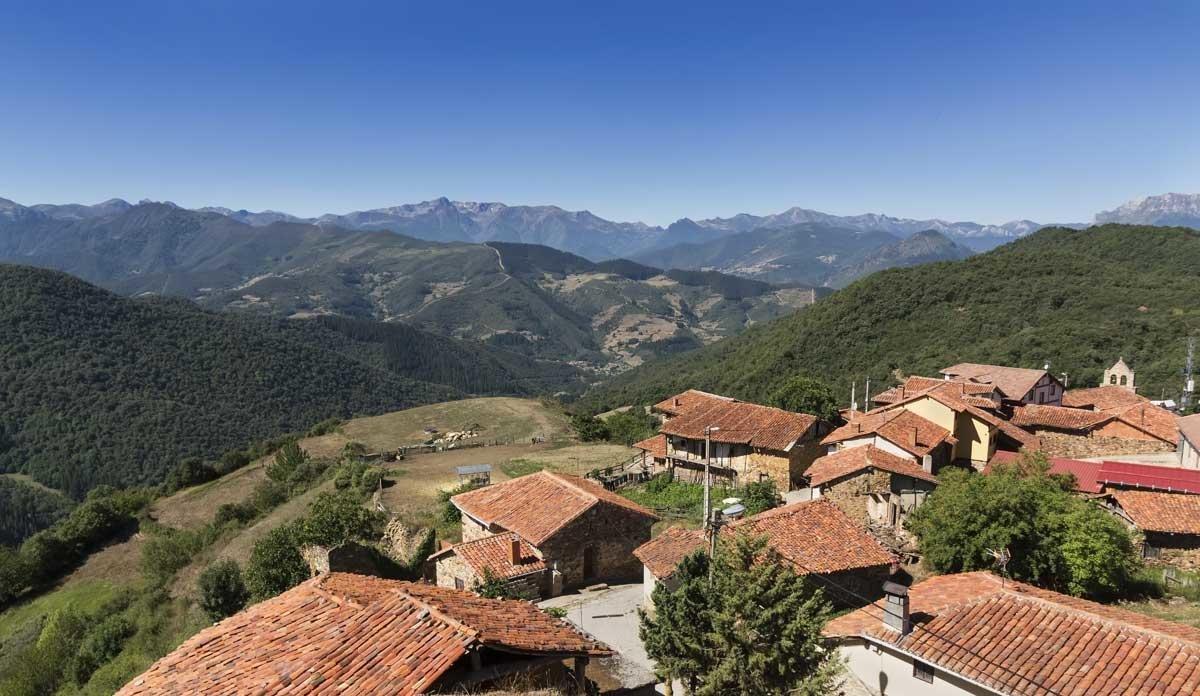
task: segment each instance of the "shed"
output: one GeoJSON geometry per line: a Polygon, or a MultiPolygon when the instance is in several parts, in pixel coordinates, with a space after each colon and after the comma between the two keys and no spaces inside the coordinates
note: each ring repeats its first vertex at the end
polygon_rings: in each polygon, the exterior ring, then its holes
{"type": "Polygon", "coordinates": [[[456,473],[459,478],[460,484],[490,485],[492,468],[491,464],[479,464],[456,467],[456,473]]]}

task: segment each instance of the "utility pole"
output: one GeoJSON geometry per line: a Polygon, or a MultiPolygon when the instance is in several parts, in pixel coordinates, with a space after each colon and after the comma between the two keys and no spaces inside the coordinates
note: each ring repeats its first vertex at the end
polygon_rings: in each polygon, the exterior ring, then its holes
{"type": "Polygon", "coordinates": [[[852,390],[850,406],[850,410],[853,412],[857,411],[856,390],[856,382],[852,384],[852,390]]]}
{"type": "Polygon", "coordinates": [[[865,384],[864,406],[864,410],[868,412],[871,408],[870,391],[870,378],[871,377],[867,376],[865,384]]]}
{"type": "Polygon", "coordinates": [[[1189,409],[1191,405],[1194,388],[1194,382],[1193,375],[1195,346],[1196,340],[1194,336],[1188,337],[1188,348],[1184,372],[1184,389],[1181,396],[1180,403],[1180,411],[1186,413],[1189,409]]]}
{"type": "Polygon", "coordinates": [[[703,504],[703,524],[706,530],[711,531],[711,512],[710,508],[711,504],[711,475],[710,471],[711,451],[711,434],[720,430],[719,427],[709,426],[704,428],[705,442],[703,504]]]}

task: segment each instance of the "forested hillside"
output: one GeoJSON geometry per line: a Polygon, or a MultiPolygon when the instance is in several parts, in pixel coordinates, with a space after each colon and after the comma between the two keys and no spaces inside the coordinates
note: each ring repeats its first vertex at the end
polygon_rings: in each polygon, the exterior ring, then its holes
{"type": "Polygon", "coordinates": [[[1055,373],[1067,372],[1073,385],[1096,384],[1104,367],[1122,355],[1136,370],[1141,393],[1154,397],[1179,395],[1186,337],[1200,332],[1200,233],[1190,229],[1107,225],[1083,230],[1048,228],[995,250],[961,261],[882,271],[853,284],[801,313],[751,328],[744,334],[680,356],[650,363],[622,375],[588,396],[581,406],[599,411],[629,403],[648,403],[691,386],[758,401],[794,373],[807,373],[831,382],[848,404],[851,383],[870,376],[875,389],[884,388],[901,374],[935,374],[937,369],[963,360],[1039,368],[1048,361],[1055,373]]]}
{"type": "Polygon", "coordinates": [[[0,546],[18,546],[25,538],[51,525],[68,514],[73,506],[73,501],[59,493],[9,476],[0,476],[0,546]]]}
{"type": "Polygon", "coordinates": [[[382,412],[459,397],[465,394],[536,394],[570,386],[576,375],[570,367],[549,366],[499,350],[428,335],[407,327],[376,327],[348,320],[290,321],[206,312],[181,299],[125,299],[61,273],[0,264],[0,471],[25,472],[47,485],[77,496],[99,483],[123,486],[156,482],[183,457],[211,457],[264,438],[304,429],[330,418],[382,412]]]}

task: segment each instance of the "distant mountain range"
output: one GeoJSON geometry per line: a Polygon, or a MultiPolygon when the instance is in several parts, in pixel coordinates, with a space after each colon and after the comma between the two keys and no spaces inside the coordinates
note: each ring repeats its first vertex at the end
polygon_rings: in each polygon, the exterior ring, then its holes
{"type": "Polygon", "coordinates": [[[1096,224],[1116,223],[1164,226],[1182,226],[1200,229],[1200,194],[1167,193],[1162,195],[1146,197],[1130,201],[1113,210],[1100,212],[1095,217],[1096,224]]]}
{"type": "Polygon", "coordinates": [[[665,353],[701,346],[811,303],[817,295],[812,289],[775,286],[714,273],[672,272],[624,261],[596,262],[551,248],[508,243],[433,242],[385,231],[356,231],[302,222],[280,221],[256,227],[217,212],[201,212],[158,203],[23,207],[4,200],[0,205],[0,260],[61,270],[126,295],[155,294],[188,298],[208,308],[294,318],[334,315],[381,321],[399,321],[443,336],[477,340],[534,358],[570,362],[600,370],[619,369],[665,353]]]}

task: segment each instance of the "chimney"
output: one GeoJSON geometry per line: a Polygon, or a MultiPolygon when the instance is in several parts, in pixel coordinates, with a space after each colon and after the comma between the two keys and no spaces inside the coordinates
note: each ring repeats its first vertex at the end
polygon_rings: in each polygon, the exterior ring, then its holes
{"type": "Polygon", "coordinates": [[[884,600],[884,613],[883,622],[885,628],[898,632],[901,636],[908,635],[912,629],[910,615],[910,608],[908,592],[908,587],[888,581],[883,584],[884,600]]]}
{"type": "Polygon", "coordinates": [[[925,454],[922,458],[921,466],[923,471],[932,475],[933,471],[933,459],[931,454],[925,454]]]}
{"type": "Polygon", "coordinates": [[[910,446],[914,448],[917,446],[918,436],[918,429],[914,426],[909,433],[911,434],[910,441],[910,446]]]}
{"type": "Polygon", "coordinates": [[[520,539],[514,535],[511,540],[510,551],[510,564],[514,566],[520,565],[521,557],[520,539]]]}
{"type": "Polygon", "coordinates": [[[674,397],[673,402],[674,406],[678,407],[680,404],[680,400],[678,396],[674,397]]]}
{"type": "Polygon", "coordinates": [[[859,433],[863,432],[862,431],[862,423],[860,422],[855,422],[854,425],[854,432],[859,433]]]}

